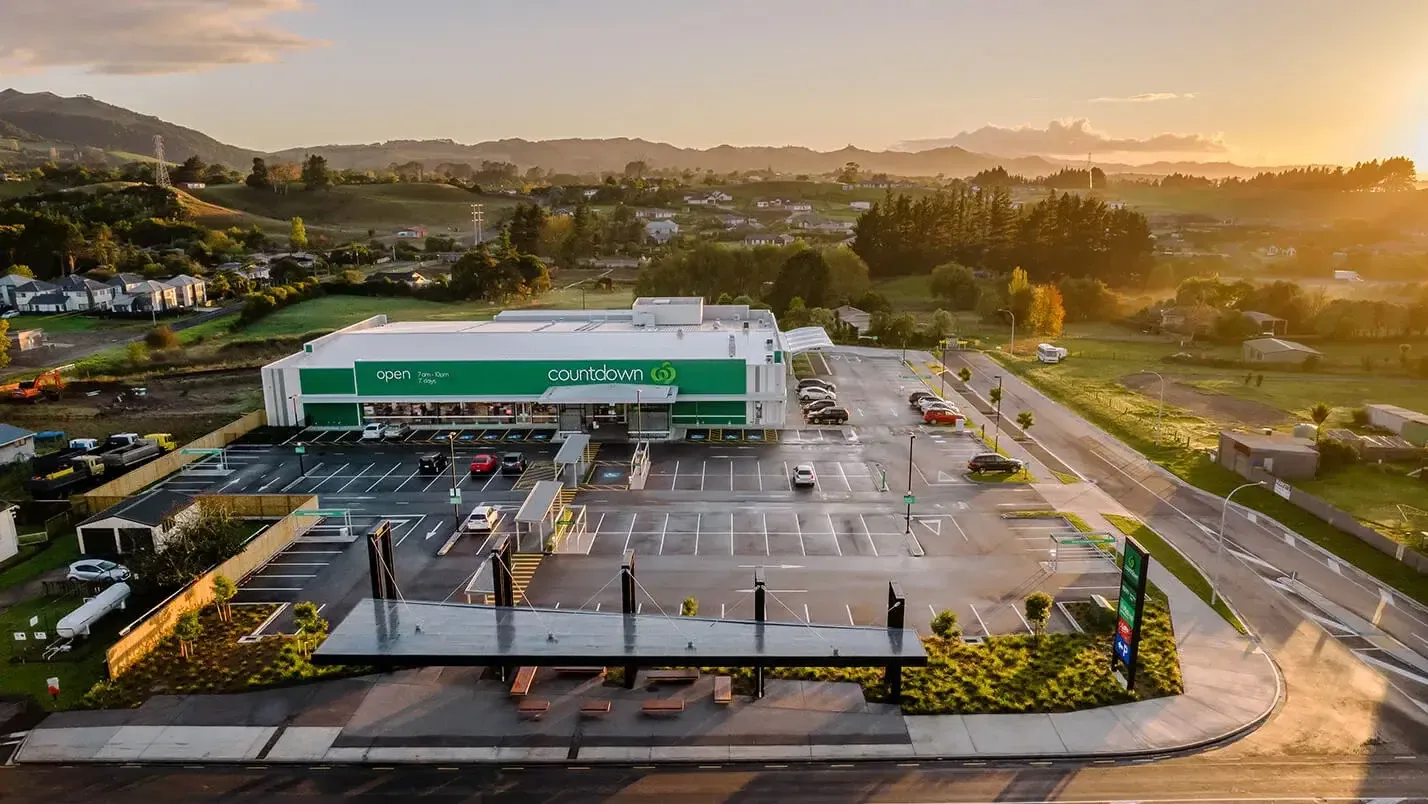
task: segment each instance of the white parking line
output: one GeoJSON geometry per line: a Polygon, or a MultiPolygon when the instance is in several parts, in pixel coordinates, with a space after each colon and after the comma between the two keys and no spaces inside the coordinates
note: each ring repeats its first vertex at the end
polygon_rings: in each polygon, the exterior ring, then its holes
{"type": "Polygon", "coordinates": [[[365,489],[364,493],[372,491],[373,488],[399,468],[401,462],[399,462],[390,469],[365,489]]]}
{"type": "MultiPolygon", "coordinates": [[[[285,491],[292,486],[303,480],[307,477],[321,468],[324,464],[320,462],[307,472],[301,475],[282,487],[281,491],[285,491]]],[[[267,486],[260,488],[260,491],[265,490],[267,486]]]]}
{"type": "Polygon", "coordinates": [[[665,540],[665,536],[669,519],[669,514],[666,512],[660,535],[660,540],[658,554],[662,556],[665,540]]]}
{"type": "Polygon", "coordinates": [[[969,538],[958,522],[956,521],[955,517],[949,515],[948,519],[949,518],[957,529],[958,531],[964,539],[964,541],[970,541],[969,538]]]}
{"type": "Polygon", "coordinates": [[[363,475],[367,469],[369,469],[376,464],[369,464],[360,471],[343,485],[337,489],[336,493],[340,493],[363,475]]]}
{"type": "Polygon", "coordinates": [[[701,461],[701,475],[700,490],[703,490],[706,486],[705,480],[707,468],[707,461],[701,461]]]}
{"type": "Polygon", "coordinates": [[[798,521],[798,516],[796,512],[794,514],[794,520],[800,544],[801,553],[805,556],[807,555],[800,523],[798,521]]]}
{"type": "Polygon", "coordinates": [[[698,556],[698,550],[700,534],[702,522],[702,513],[696,513],[696,529],[694,545],[694,554],[698,556]]]}
{"type": "Polygon", "coordinates": [[[756,460],[756,471],[758,479],[759,491],[762,492],[763,490],[763,483],[762,479],[761,462],[756,460]]]}
{"type": "Polygon", "coordinates": [[[851,626],[856,626],[851,610],[850,605],[845,603],[845,607],[850,625],[851,626]]]}
{"type": "Polygon", "coordinates": [[[400,491],[402,487],[414,477],[416,476],[418,469],[414,469],[407,477],[403,479],[393,491],[400,491]]]}
{"type": "Polygon", "coordinates": [[[677,482],[679,471],[679,467],[680,463],[677,459],[674,468],[673,476],[672,480],[671,489],[677,488],[677,482]]]}
{"type": "Polygon", "coordinates": [[[446,477],[446,473],[438,471],[422,490],[424,492],[428,491],[435,482],[446,477]]]}
{"type": "Polygon", "coordinates": [[[327,482],[335,477],[350,464],[344,463],[329,475],[321,480],[313,487],[312,491],[314,492],[327,482]]]}
{"type": "Polygon", "coordinates": [[[761,514],[764,537],[765,542],[766,556],[771,555],[769,535],[767,524],[767,516],[765,512],[764,514],[761,514]]]}
{"type": "Polygon", "coordinates": [[[978,623],[983,635],[985,636],[989,635],[989,631],[987,629],[984,622],[973,604],[968,604],[972,612],[978,623]]]}
{"type": "Polygon", "coordinates": [[[827,517],[832,537],[835,545],[835,549],[840,557],[843,555],[839,543],[837,530],[830,513],[826,513],[825,516],[827,517]]]}
{"type": "Polygon", "coordinates": [[[730,512],[729,540],[730,552],[730,556],[735,555],[734,522],[734,514],[730,512]]]}
{"type": "Polygon", "coordinates": [[[860,514],[860,519],[862,523],[866,538],[867,538],[870,546],[875,557],[879,555],[871,533],[869,529],[864,515],[860,514]]]}
{"type": "Polygon", "coordinates": [[[846,473],[843,468],[841,461],[840,461],[835,464],[838,468],[846,487],[848,491],[851,491],[851,483],[850,483],[846,473]]]}
{"type": "Polygon", "coordinates": [[[1033,633],[1033,629],[1019,608],[1013,605],[1011,607],[1028,631],[1028,633],[1033,633]]]}
{"type": "Polygon", "coordinates": [[[632,516],[632,517],[628,531],[623,553],[628,553],[630,543],[634,529],[635,523],[638,517],[638,513],[632,516]]]}
{"type": "Polygon", "coordinates": [[[273,578],[311,578],[316,577],[316,573],[306,574],[272,574],[260,573],[254,577],[259,577],[265,580],[273,578]]]}

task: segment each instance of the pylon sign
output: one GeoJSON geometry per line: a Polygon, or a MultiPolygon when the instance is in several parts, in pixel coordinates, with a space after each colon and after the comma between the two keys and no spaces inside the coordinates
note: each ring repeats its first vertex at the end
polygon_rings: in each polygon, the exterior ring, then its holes
{"type": "Polygon", "coordinates": [[[1150,559],[1149,553],[1131,537],[1127,536],[1122,558],[1120,592],[1117,604],[1117,623],[1112,642],[1111,670],[1129,691],[1134,689],[1135,677],[1150,559]]]}

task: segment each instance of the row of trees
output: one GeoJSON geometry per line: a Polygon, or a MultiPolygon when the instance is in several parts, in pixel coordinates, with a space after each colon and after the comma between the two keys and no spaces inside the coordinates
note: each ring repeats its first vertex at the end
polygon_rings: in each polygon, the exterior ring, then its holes
{"type": "Polygon", "coordinates": [[[1048,279],[1062,275],[1095,277],[1114,284],[1140,280],[1151,264],[1152,242],[1144,215],[1071,193],[1054,193],[1034,204],[1015,207],[1005,189],[977,190],[958,187],[914,200],[908,195],[890,195],[859,218],[852,247],[868,264],[872,277],[924,274],[949,261],[1004,274],[1019,265],[1035,278],[1048,279]]]}
{"type": "Polygon", "coordinates": [[[869,288],[868,267],[858,255],[845,248],[814,249],[804,244],[747,248],[731,248],[711,243],[698,243],[692,247],[664,255],[640,272],[636,285],[636,295],[688,295],[713,299],[725,294],[766,300],[776,312],[783,312],[795,297],[802,297],[807,307],[833,307],[860,299],[869,288]]]}

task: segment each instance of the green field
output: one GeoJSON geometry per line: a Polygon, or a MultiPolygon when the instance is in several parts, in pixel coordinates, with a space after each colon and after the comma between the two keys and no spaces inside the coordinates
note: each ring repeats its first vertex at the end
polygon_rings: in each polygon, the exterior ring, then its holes
{"type": "Polygon", "coordinates": [[[34,182],[28,181],[10,182],[0,182],[0,199],[12,198],[22,196],[34,192],[35,188],[34,182]]]}
{"type": "Polygon", "coordinates": [[[108,633],[96,633],[58,661],[42,661],[43,645],[54,639],[54,627],[59,618],[78,607],[82,601],[77,598],[38,598],[13,605],[0,612],[0,625],[6,638],[0,642],[0,695],[30,695],[48,709],[71,707],[80,701],[94,683],[103,678],[105,648],[112,640],[113,633],[127,621],[124,611],[109,616],[97,629],[108,633]],[[46,692],[46,679],[58,677],[61,692],[57,703],[46,692]],[[32,636],[23,643],[11,639],[12,632],[25,632],[32,636]],[[34,631],[43,631],[48,635],[45,643],[33,640],[34,631]],[[39,617],[37,625],[29,626],[30,617],[39,617]]]}
{"type": "Polygon", "coordinates": [[[302,217],[309,226],[327,226],[350,230],[376,229],[378,234],[390,234],[393,229],[408,226],[426,226],[434,235],[446,235],[451,227],[463,234],[471,230],[471,203],[484,203],[487,220],[492,222],[499,211],[515,206],[516,200],[506,196],[479,195],[447,185],[424,183],[395,183],[391,184],[338,186],[328,190],[308,192],[297,187],[286,193],[252,189],[244,185],[221,185],[195,191],[193,195],[209,204],[265,218],[286,221],[293,217],[302,217]]]}

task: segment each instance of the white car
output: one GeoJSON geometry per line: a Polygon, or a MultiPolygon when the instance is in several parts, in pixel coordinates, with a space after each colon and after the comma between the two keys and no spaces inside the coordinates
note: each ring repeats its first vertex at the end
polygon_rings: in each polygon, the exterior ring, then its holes
{"type": "Polygon", "coordinates": [[[464,532],[481,533],[488,533],[494,531],[500,520],[499,510],[491,506],[481,504],[476,507],[464,522],[462,527],[464,532]]]}
{"type": "Polygon", "coordinates": [[[127,580],[131,575],[130,570],[123,566],[111,561],[99,559],[83,559],[70,564],[66,580],[86,582],[115,582],[127,580]]]}
{"type": "Polygon", "coordinates": [[[410,431],[407,425],[399,423],[394,424],[389,424],[384,427],[382,433],[383,438],[388,439],[394,439],[406,436],[410,431]]]}
{"type": "Polygon", "coordinates": [[[836,400],[836,394],[826,389],[815,386],[810,386],[799,390],[798,397],[801,402],[805,402],[817,400],[836,400]]]}
{"type": "Polygon", "coordinates": [[[918,407],[924,413],[933,408],[938,408],[947,409],[955,412],[959,412],[959,408],[954,404],[940,398],[934,397],[930,397],[919,402],[918,407]]]}
{"type": "Polygon", "coordinates": [[[385,425],[378,423],[369,423],[362,428],[361,441],[374,441],[381,440],[383,436],[385,425]]]}
{"type": "Polygon", "coordinates": [[[816,474],[813,465],[809,464],[799,464],[794,467],[792,475],[792,484],[795,488],[804,487],[812,488],[817,486],[816,474]]]}

